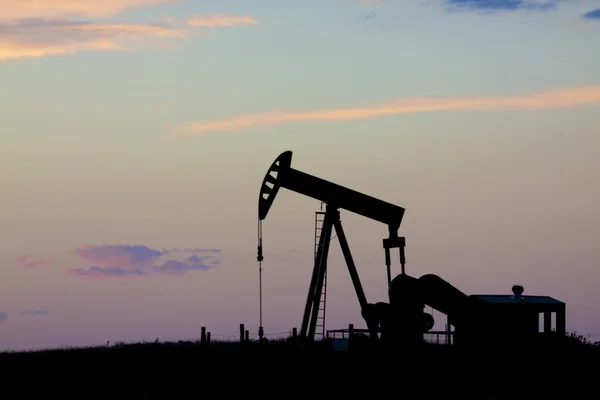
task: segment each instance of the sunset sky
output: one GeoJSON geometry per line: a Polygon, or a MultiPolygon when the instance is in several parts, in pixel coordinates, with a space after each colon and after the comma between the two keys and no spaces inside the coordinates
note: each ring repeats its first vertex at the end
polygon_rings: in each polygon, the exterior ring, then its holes
{"type": "MultiPolygon", "coordinates": [[[[596,0],[309,0],[298,2],[268,0],[0,0],[0,350],[89,345],[120,341],[195,339],[204,325],[217,339],[235,335],[241,322],[255,335],[258,328],[257,199],[262,179],[272,161],[284,150],[294,151],[292,167],[407,208],[401,232],[407,239],[407,272],[412,276],[436,273],[466,293],[509,293],[513,283],[523,284],[526,294],[549,295],[567,303],[567,328],[600,340],[600,255],[597,241],[600,236],[600,51],[600,2],[596,0]]],[[[264,224],[264,327],[272,338],[300,326],[312,265],[316,201],[282,189],[264,224]]],[[[343,222],[369,302],[387,301],[385,266],[381,241],[388,233],[384,225],[342,210],[343,222]]],[[[327,327],[364,326],[355,294],[335,238],[329,263],[327,327]]],[[[444,323],[434,311],[438,328],[444,323]]],[[[394,257],[394,275],[400,270],[394,257]]]]}

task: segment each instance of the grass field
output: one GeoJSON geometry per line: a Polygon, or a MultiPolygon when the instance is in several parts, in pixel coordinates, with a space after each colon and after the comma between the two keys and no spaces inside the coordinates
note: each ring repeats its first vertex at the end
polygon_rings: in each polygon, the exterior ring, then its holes
{"type": "Polygon", "coordinates": [[[566,396],[571,399],[587,398],[599,389],[596,381],[586,377],[588,373],[600,370],[600,347],[572,333],[566,347],[556,350],[550,349],[512,352],[491,346],[487,352],[465,352],[451,346],[431,345],[401,354],[366,354],[362,352],[334,352],[330,340],[302,346],[289,340],[272,341],[267,344],[230,342],[214,342],[208,345],[195,342],[118,344],[113,346],[0,353],[0,374],[4,393],[15,393],[2,398],[77,398],[130,399],[147,398],[158,399],[203,398],[208,396],[231,397],[240,392],[244,397],[271,396],[297,398],[302,392],[318,398],[325,395],[339,397],[346,393],[353,398],[368,394],[387,397],[395,390],[399,397],[409,399],[431,398],[438,399],[531,399],[566,396]]]}

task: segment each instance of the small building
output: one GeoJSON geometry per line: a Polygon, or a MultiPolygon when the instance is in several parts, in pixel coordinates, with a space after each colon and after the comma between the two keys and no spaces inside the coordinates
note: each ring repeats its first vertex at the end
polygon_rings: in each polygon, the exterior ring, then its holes
{"type": "Polygon", "coordinates": [[[562,336],[566,335],[566,303],[548,296],[523,295],[523,287],[515,284],[512,295],[494,295],[486,294],[468,296],[480,304],[481,320],[481,328],[494,334],[499,334],[503,336],[525,336],[536,335],[540,333],[549,333],[553,331],[553,315],[554,317],[554,329],[557,335],[562,336]]]}

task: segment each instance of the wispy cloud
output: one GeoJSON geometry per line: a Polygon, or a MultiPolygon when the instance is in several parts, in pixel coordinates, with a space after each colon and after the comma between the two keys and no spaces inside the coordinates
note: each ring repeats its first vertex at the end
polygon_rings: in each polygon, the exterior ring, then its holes
{"type": "Polygon", "coordinates": [[[5,312],[0,312],[0,322],[4,321],[8,318],[8,314],[5,312]]]}
{"type": "Polygon", "coordinates": [[[234,15],[222,14],[206,15],[198,14],[187,19],[187,24],[191,26],[206,27],[212,28],[217,27],[230,27],[238,25],[260,25],[254,18],[249,15],[234,15]]]}
{"type": "Polygon", "coordinates": [[[94,277],[98,278],[115,277],[138,277],[147,276],[147,273],[141,269],[127,269],[112,267],[91,266],[87,268],[74,268],[69,270],[72,275],[77,276],[94,277]]]}
{"type": "Polygon", "coordinates": [[[18,313],[19,315],[26,316],[35,316],[48,315],[48,311],[38,310],[19,310],[18,313]]]}
{"type": "Polygon", "coordinates": [[[155,44],[151,39],[164,39],[183,38],[188,34],[185,30],[158,24],[136,24],[89,22],[76,22],[61,20],[28,19],[0,25],[0,61],[30,57],[39,57],[51,55],[70,54],[82,51],[97,50],[123,51],[155,44]]]}
{"type": "Polygon", "coordinates": [[[481,12],[491,13],[503,11],[515,11],[519,10],[540,11],[544,11],[556,9],[558,5],[558,0],[445,0],[446,5],[453,11],[462,10],[475,10],[481,12]]]}
{"type": "Polygon", "coordinates": [[[588,20],[599,20],[600,22],[600,8],[588,12],[582,15],[582,18],[588,20]]]}
{"type": "Polygon", "coordinates": [[[175,252],[190,253],[221,253],[221,249],[197,248],[174,248],[176,249],[167,250],[163,250],[163,253],[175,252]]]}
{"type": "Polygon", "coordinates": [[[152,249],[145,246],[137,245],[106,245],[100,246],[86,245],[74,250],[73,254],[80,258],[89,262],[121,269],[132,269],[141,268],[153,265],[164,253],[161,251],[152,249]]]}
{"type": "Polygon", "coordinates": [[[181,275],[188,271],[199,270],[207,270],[218,266],[219,262],[219,258],[215,256],[201,256],[197,254],[185,258],[184,260],[168,260],[163,263],[152,268],[152,272],[173,275],[181,275]]]}
{"type": "Polygon", "coordinates": [[[180,2],[177,0],[0,0],[0,19],[5,20],[11,20],[31,18],[51,18],[106,17],[131,9],[180,2]]]}
{"type": "Polygon", "coordinates": [[[377,15],[374,11],[370,11],[363,15],[363,19],[368,20],[374,19],[378,16],[377,15]]]}
{"type": "Polygon", "coordinates": [[[97,277],[141,277],[156,274],[181,275],[188,271],[205,270],[217,267],[220,261],[220,249],[191,248],[164,250],[155,250],[146,246],[112,245],[96,246],[86,245],[74,250],[73,255],[94,265],[87,268],[77,268],[69,270],[71,274],[78,276],[97,277]]]}
{"type": "Polygon", "coordinates": [[[177,0],[0,0],[0,62],[8,60],[70,54],[85,51],[127,51],[145,47],[164,48],[172,43],[169,39],[182,39],[194,33],[200,33],[202,28],[227,27],[240,25],[259,24],[251,16],[222,14],[193,16],[188,18],[172,18],[166,17],[164,23],[138,23],[116,22],[102,19],[133,8],[172,3],[177,3],[177,0]]]}
{"type": "Polygon", "coordinates": [[[257,127],[270,127],[290,122],[307,121],[342,121],[363,119],[395,115],[439,111],[535,111],[574,106],[600,102],[600,86],[559,89],[549,91],[509,96],[485,97],[413,97],[403,98],[377,106],[354,108],[345,108],[304,111],[273,111],[262,113],[238,116],[228,119],[200,121],[187,124],[170,132],[173,136],[197,136],[212,132],[240,131],[257,127]]]}
{"type": "Polygon", "coordinates": [[[43,263],[43,259],[33,254],[27,253],[29,254],[24,254],[20,256],[15,259],[16,264],[20,267],[24,267],[29,268],[38,266],[42,264],[43,263]]]}

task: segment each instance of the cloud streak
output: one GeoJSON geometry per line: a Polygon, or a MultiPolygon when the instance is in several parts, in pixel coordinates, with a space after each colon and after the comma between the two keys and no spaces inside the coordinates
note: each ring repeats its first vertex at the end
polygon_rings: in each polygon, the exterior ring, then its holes
{"type": "Polygon", "coordinates": [[[599,20],[600,22],[600,9],[597,9],[590,11],[582,15],[582,18],[586,20],[599,20]]]}
{"type": "Polygon", "coordinates": [[[190,123],[170,132],[173,136],[200,136],[208,133],[240,131],[258,127],[271,127],[292,122],[343,121],[364,119],[396,115],[440,111],[470,111],[474,112],[507,111],[537,111],[576,106],[600,102],[600,86],[559,89],[547,91],[509,96],[483,97],[411,97],[403,98],[378,106],[355,108],[342,108],[307,111],[273,111],[262,113],[238,116],[229,119],[201,121],[190,123]]]}
{"type": "Polygon", "coordinates": [[[129,51],[140,48],[163,48],[171,45],[174,39],[180,40],[195,34],[201,33],[201,29],[208,29],[218,27],[232,27],[238,25],[258,25],[257,21],[248,15],[231,15],[227,14],[197,15],[186,18],[174,18],[166,17],[164,23],[138,23],[116,22],[99,19],[115,15],[130,9],[179,2],[177,0],[0,0],[0,62],[19,59],[72,54],[85,51],[129,51]]]}
{"type": "Polygon", "coordinates": [[[17,266],[25,268],[30,268],[38,266],[42,264],[43,260],[33,254],[27,253],[29,254],[24,254],[20,256],[15,259],[17,266]]]}
{"type": "Polygon", "coordinates": [[[177,3],[177,0],[0,0],[0,19],[5,20],[9,20],[33,18],[64,18],[91,17],[98,18],[111,16],[131,9],[145,7],[177,3]]]}
{"type": "Polygon", "coordinates": [[[546,11],[558,8],[558,0],[445,0],[446,5],[452,10],[474,10],[489,13],[493,13],[503,11],[515,11],[519,10],[538,11],[546,11]]]}
{"type": "Polygon", "coordinates": [[[74,250],[73,254],[83,260],[100,265],[108,266],[120,269],[137,269],[147,267],[152,265],[163,255],[162,251],[152,249],[145,246],[137,245],[106,245],[100,246],[86,245],[74,250]]]}
{"type": "Polygon", "coordinates": [[[218,27],[231,27],[239,25],[260,25],[255,19],[248,15],[241,15],[241,16],[224,14],[204,15],[200,14],[191,17],[187,19],[187,24],[190,26],[207,27],[211,28],[218,27]]]}
{"type": "Polygon", "coordinates": [[[57,55],[72,54],[77,52],[94,50],[127,51],[136,48],[155,44],[157,42],[149,40],[180,39],[186,37],[187,33],[185,30],[157,24],[129,24],[125,23],[77,22],[57,20],[28,19],[0,25],[0,62],[5,60],[57,55]]]}
{"type": "Polygon", "coordinates": [[[215,256],[202,256],[195,254],[182,261],[178,260],[168,260],[161,264],[153,267],[152,270],[155,273],[179,276],[188,271],[201,270],[207,270],[218,266],[219,262],[219,258],[215,256]]]}
{"type": "Polygon", "coordinates": [[[220,249],[190,248],[165,250],[157,250],[141,245],[108,245],[98,246],[86,245],[74,250],[73,253],[76,257],[93,265],[87,268],[76,268],[68,270],[72,275],[98,278],[115,277],[143,277],[156,274],[180,276],[189,271],[207,270],[218,267],[220,260],[220,249]]]}
{"type": "Polygon", "coordinates": [[[127,269],[112,267],[108,267],[93,266],[86,268],[78,268],[70,269],[69,271],[72,275],[76,276],[91,277],[99,278],[116,277],[140,277],[145,276],[148,274],[141,269],[127,269]]]}
{"type": "Polygon", "coordinates": [[[0,322],[3,322],[4,321],[8,318],[8,314],[5,312],[0,312],[0,322]]]}
{"type": "Polygon", "coordinates": [[[48,311],[38,310],[22,310],[18,311],[18,314],[24,316],[33,316],[48,315],[48,311]]]}

